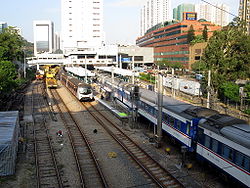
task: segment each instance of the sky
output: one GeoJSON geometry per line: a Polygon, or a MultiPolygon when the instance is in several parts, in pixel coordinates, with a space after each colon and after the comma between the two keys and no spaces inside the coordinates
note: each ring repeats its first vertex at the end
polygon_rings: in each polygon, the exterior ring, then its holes
{"type": "MultiPolygon", "coordinates": [[[[60,0],[2,0],[1,5],[0,18],[0,22],[7,22],[8,26],[16,26],[22,28],[22,33],[25,39],[33,43],[33,20],[50,20],[54,22],[55,27],[55,31],[60,32],[61,23],[60,18],[60,0]]],[[[106,38],[106,42],[109,44],[119,43],[126,44],[134,44],[137,37],[139,37],[140,25],[140,10],[146,0],[104,0],[104,29],[106,38]]],[[[230,12],[237,15],[240,0],[206,0],[207,2],[212,3],[222,3],[227,4],[230,8],[230,12]]],[[[203,0],[172,0],[171,5],[172,9],[183,3],[201,3],[203,0]]],[[[230,20],[234,17],[230,16],[230,20]]]]}

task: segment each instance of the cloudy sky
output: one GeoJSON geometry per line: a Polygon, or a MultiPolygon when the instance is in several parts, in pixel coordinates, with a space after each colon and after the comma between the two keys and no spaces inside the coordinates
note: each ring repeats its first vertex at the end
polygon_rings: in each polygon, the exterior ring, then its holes
{"type": "MultiPolygon", "coordinates": [[[[8,22],[8,25],[15,26],[22,28],[23,36],[29,41],[33,42],[33,30],[32,26],[33,20],[52,20],[55,25],[55,31],[60,32],[60,0],[4,0],[1,2],[0,21],[8,22]]],[[[104,28],[106,35],[106,39],[107,43],[135,43],[136,38],[139,36],[139,21],[140,9],[146,0],[104,0],[104,28]]],[[[237,15],[239,3],[239,0],[206,0],[207,2],[214,3],[224,3],[230,6],[230,12],[237,15]]],[[[201,3],[203,0],[172,0],[172,9],[180,4],[185,3],[201,3]]],[[[234,17],[230,16],[231,20],[234,17]]]]}

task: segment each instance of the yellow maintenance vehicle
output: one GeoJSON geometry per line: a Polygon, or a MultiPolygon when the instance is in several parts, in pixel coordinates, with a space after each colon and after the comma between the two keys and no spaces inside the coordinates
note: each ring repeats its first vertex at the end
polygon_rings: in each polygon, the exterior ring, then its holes
{"type": "Polygon", "coordinates": [[[57,88],[58,85],[57,84],[56,75],[59,69],[59,67],[58,66],[54,67],[50,65],[46,65],[44,69],[45,71],[45,83],[47,88],[57,88]]]}

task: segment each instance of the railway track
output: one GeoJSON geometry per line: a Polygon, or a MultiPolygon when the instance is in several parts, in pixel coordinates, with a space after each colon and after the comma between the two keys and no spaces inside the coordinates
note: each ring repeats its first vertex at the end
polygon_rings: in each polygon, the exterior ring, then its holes
{"type": "Polygon", "coordinates": [[[181,183],[174,177],[156,161],[131,139],[118,127],[90,103],[81,103],[84,107],[96,120],[121,146],[131,157],[143,170],[147,175],[157,186],[162,187],[167,187],[176,188],[183,187],[185,186],[181,183]]]}
{"type": "Polygon", "coordinates": [[[63,183],[58,164],[49,134],[47,125],[46,124],[46,112],[48,112],[48,108],[44,99],[42,95],[42,90],[40,82],[36,82],[34,87],[32,91],[32,102],[33,130],[33,135],[34,149],[36,169],[37,188],[46,188],[50,187],[57,188],[64,188],[63,183]]]}
{"type": "Polygon", "coordinates": [[[103,174],[100,166],[93,150],[91,147],[90,142],[78,124],[74,119],[74,118],[56,90],[51,90],[51,93],[56,102],[56,104],[60,113],[61,118],[67,130],[67,131],[73,151],[80,180],[81,184],[81,187],[108,187],[108,185],[103,174]]]}

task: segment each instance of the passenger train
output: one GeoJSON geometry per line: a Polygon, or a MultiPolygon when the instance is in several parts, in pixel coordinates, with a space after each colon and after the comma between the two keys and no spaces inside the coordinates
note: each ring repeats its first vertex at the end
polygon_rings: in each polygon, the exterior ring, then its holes
{"type": "MultiPolygon", "coordinates": [[[[189,152],[195,152],[198,159],[202,161],[205,161],[215,166],[216,168],[240,182],[244,185],[248,187],[250,183],[250,125],[244,121],[227,115],[220,114],[216,111],[202,107],[196,106],[182,102],[163,95],[162,124],[163,131],[177,141],[182,145],[187,147],[189,152]]],[[[134,100],[133,105],[132,104],[131,90],[125,85],[119,84],[119,86],[113,84],[113,88],[115,88],[114,97],[117,101],[129,108],[136,106],[138,113],[156,125],[157,125],[157,118],[158,114],[157,105],[157,96],[155,92],[140,88],[141,97],[137,100],[134,100]]],[[[112,87],[111,82],[106,82],[106,86],[112,87]]]]}
{"type": "Polygon", "coordinates": [[[94,100],[93,90],[90,84],[87,84],[80,80],[79,80],[76,78],[68,75],[65,71],[61,70],[59,76],[60,74],[60,79],[63,84],[64,85],[70,90],[73,95],[77,97],[80,101],[89,101],[94,100]]]}

